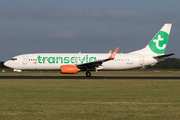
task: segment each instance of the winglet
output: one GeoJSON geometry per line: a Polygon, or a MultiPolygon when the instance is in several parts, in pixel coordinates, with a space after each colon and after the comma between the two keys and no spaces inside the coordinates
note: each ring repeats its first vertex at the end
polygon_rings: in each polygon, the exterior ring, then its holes
{"type": "Polygon", "coordinates": [[[113,53],[108,59],[111,60],[113,60],[115,57],[118,51],[119,47],[117,47],[113,53]]]}
{"type": "Polygon", "coordinates": [[[112,50],[111,50],[107,53],[110,54],[112,53],[112,50]]]}

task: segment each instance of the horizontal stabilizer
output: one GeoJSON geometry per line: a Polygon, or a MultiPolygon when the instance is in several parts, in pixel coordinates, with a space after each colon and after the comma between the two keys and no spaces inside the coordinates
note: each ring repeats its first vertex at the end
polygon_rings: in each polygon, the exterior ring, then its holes
{"type": "Polygon", "coordinates": [[[158,56],[154,56],[153,58],[163,58],[171,56],[176,54],[175,53],[171,53],[171,54],[162,55],[158,56]]]}

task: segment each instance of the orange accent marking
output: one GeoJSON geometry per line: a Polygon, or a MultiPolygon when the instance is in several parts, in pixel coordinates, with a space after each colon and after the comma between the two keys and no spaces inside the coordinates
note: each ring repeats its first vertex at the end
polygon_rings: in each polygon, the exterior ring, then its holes
{"type": "Polygon", "coordinates": [[[119,47],[117,47],[113,53],[109,58],[111,60],[113,60],[115,57],[118,51],[119,47]]]}
{"type": "Polygon", "coordinates": [[[34,63],[37,64],[37,62],[34,63]]]}
{"type": "Polygon", "coordinates": [[[111,50],[107,53],[110,54],[112,53],[112,50],[111,50]]]}

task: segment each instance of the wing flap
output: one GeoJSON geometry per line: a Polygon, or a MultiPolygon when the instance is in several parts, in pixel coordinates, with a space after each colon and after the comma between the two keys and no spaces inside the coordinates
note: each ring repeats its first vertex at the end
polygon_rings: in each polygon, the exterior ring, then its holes
{"type": "Polygon", "coordinates": [[[98,61],[95,61],[81,64],[80,64],[76,66],[80,69],[90,68],[94,68],[97,67],[102,64],[102,60],[98,61]]]}

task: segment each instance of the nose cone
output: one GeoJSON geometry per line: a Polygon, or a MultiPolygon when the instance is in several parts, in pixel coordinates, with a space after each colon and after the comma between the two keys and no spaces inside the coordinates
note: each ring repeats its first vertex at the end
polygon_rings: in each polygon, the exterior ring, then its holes
{"type": "Polygon", "coordinates": [[[9,61],[7,61],[3,64],[7,67],[10,67],[11,66],[11,62],[9,61]]]}

